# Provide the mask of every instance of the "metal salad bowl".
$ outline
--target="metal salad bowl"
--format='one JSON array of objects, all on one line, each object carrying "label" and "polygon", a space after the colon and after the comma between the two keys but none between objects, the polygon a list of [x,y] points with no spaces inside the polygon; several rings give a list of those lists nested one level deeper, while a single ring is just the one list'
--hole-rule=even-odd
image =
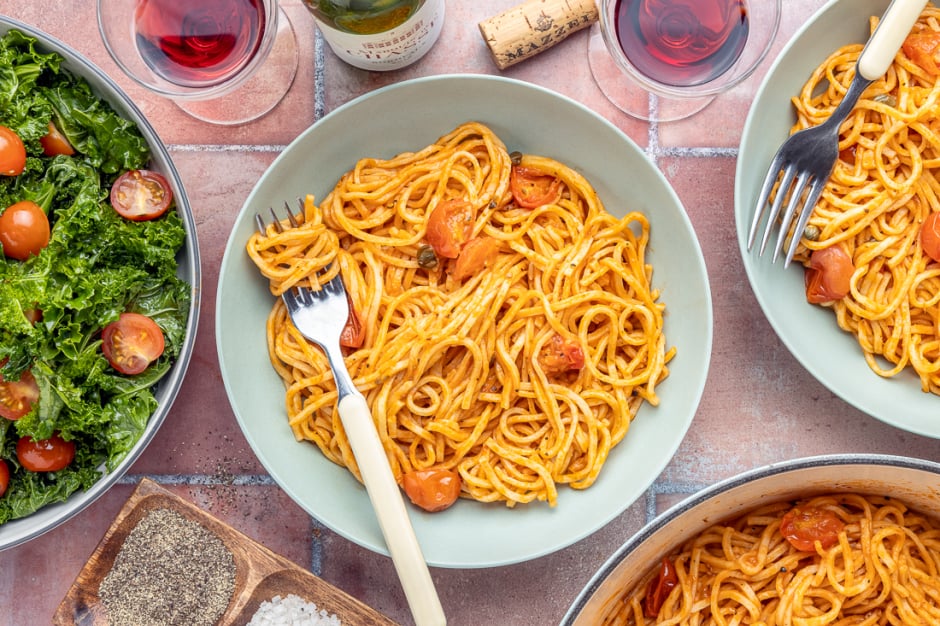
[{"label": "metal salad bowl", "polygon": [[[108,103],[119,116],[134,123],[146,142],[150,157],[146,167],[161,174],[168,182],[175,198],[175,209],[184,230],[184,241],[176,256],[180,292],[188,291],[188,308],[184,324],[179,324],[175,330],[175,358],[151,389],[157,404],[139,437],[122,458],[116,456],[109,470],[104,462],[97,469],[101,475],[89,488],[76,490],[64,500],[48,504],[28,515],[15,517],[0,525],[0,550],[17,546],[37,537],[73,518],[100,497],[119,480],[139,457],[154,437],[171,408],[180,388],[192,354],[199,313],[201,282],[201,267],[195,225],[188,199],[179,176],[164,145],[144,115],[119,86],[102,71],[75,51],[49,35],[28,25],[0,15],[0,37],[14,29],[35,40],[35,51],[40,54],[57,53],[62,59],[61,69],[87,82],[93,94]],[[181,299],[181,311],[186,311],[185,300]],[[178,319],[182,321],[185,317],[181,312]],[[14,432],[11,426],[6,432]]]}]

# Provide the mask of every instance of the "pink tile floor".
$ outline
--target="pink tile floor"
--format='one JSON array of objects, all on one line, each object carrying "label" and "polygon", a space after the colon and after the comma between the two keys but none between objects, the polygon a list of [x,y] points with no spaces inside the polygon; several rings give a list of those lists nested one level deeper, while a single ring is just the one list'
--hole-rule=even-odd
[{"label": "pink tile floor", "polygon": [[[400,623],[413,623],[390,560],[358,547],[309,518],[268,476],[239,430],[224,391],[214,341],[215,292],[221,258],[232,223],[255,182],[282,149],[311,123],[350,99],[386,84],[420,76],[456,72],[498,74],[539,84],[577,100],[606,117],[641,145],[679,193],[700,239],[711,281],[715,320],[713,354],[705,392],[691,428],[673,459],[642,499],[594,535],[553,554],[525,563],[490,569],[432,569],[450,625],[556,624],[597,567],[624,541],[663,508],[709,484],[750,468],[797,457],[836,452],[874,452],[940,460],[940,442],[892,428],[863,414],[824,388],[793,358],[765,320],[742,271],[733,225],[733,182],[738,143],[749,104],[769,63],[734,91],[723,96],[692,121],[654,126],[631,120],[608,103],[593,81],[586,60],[588,31],[582,31],[540,55],[501,72],[492,62],[476,23],[516,4],[516,0],[448,1],[443,37],[417,65],[391,73],[369,73],[339,63],[323,42],[300,0],[282,0],[298,36],[302,55],[298,76],[288,96],[269,117],[231,130],[191,120],[170,102],[153,97],[124,77],[108,57],[97,33],[92,0],[0,0],[0,13],[34,25],[75,47],[119,82],[153,122],[181,172],[194,209],[203,263],[203,301],[196,353],[180,395],[153,443],[117,486],[74,519],[32,542],[0,553],[0,626],[45,625],[139,478],[148,476]],[[775,53],[824,0],[785,1],[785,12]],[[754,392],[769,379],[775,387]]]}]

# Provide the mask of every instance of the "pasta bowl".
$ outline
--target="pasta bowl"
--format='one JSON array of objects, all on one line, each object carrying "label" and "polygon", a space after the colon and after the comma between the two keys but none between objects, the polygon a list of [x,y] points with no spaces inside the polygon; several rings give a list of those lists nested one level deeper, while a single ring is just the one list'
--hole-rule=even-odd
[{"label": "pasta bowl", "polygon": [[913,510],[935,517],[940,509],[940,494],[936,487],[940,478],[940,464],[930,461],[887,455],[842,454],[803,458],[757,468],[727,479],[691,496],[659,515],[638,533],[626,541],[594,574],[569,608],[561,622],[561,626],[603,625],[605,616],[615,609],[621,593],[635,587],[646,574],[657,567],[663,557],[713,524],[733,519],[764,504],[801,499],[821,494],[850,493],[899,499]]},{"label": "pasta bowl", "polygon": [[623,441],[612,450],[596,482],[584,491],[561,486],[556,507],[536,502],[510,508],[500,503],[484,503],[463,499],[439,514],[409,507],[411,521],[427,562],[433,566],[471,568],[511,564],[545,555],[584,538],[620,514],[644,492],[669,461],[684,436],[696,411],[709,365],[712,330],[711,298],[700,246],[681,203],[660,172],[624,133],[582,105],[544,88],[506,78],[477,75],[443,75],[402,82],[367,94],[338,108],[306,130],[279,155],[252,191],[235,222],[221,265],[216,312],[216,338],[223,380],[238,423],[262,464],[288,495],[326,527],[366,548],[388,554],[364,487],[345,469],[328,460],[312,443],[296,441],[287,421],[284,384],[271,366],[266,339],[266,321],[274,302],[268,283],[246,253],[246,244],[256,229],[253,215],[310,193],[322,200],[344,173],[363,157],[386,158],[425,147],[468,120],[486,124],[511,150],[554,158],[572,167],[590,181],[611,213],[639,210],[650,217],[650,241],[647,259],[653,269],[652,282],[666,308],[664,330],[667,343],[677,347],[668,378],[657,386],[660,405],[641,407]]},{"label": "pasta bowl", "polygon": [[[43,506],[33,513],[0,524],[0,550],[17,546],[37,537],[68,521],[94,502],[119,481],[152,441],[170,410],[182,384],[193,350],[198,319],[201,270],[196,230],[188,198],[179,175],[165,146],[148,120],[121,88],[102,71],[71,48],[40,30],[10,18],[0,16],[0,36],[14,29],[36,40],[36,51],[43,54],[55,52],[63,59],[61,69],[86,81],[95,95],[107,102],[118,115],[136,125],[147,144],[150,161],[147,167],[163,175],[173,191],[176,210],[185,231],[185,242],[177,254],[177,277],[187,284],[180,289],[189,291],[189,306],[178,355],[169,368],[155,384],[152,391],[156,404],[139,437],[109,472],[103,465],[99,468],[101,475],[89,488],[76,490],[64,500]],[[9,499],[13,486],[4,496]]]},{"label": "pasta bowl", "polygon": [[919,435],[940,438],[940,396],[922,391],[919,378],[909,369],[891,378],[882,378],[869,367],[855,336],[841,330],[831,310],[805,302],[804,270],[798,262],[783,270],[782,263],[771,263],[771,251],[759,257],[756,249],[747,250],[747,239],[761,185],[774,154],[797,120],[790,98],[797,96],[816,68],[839,47],[854,43],[863,44],[869,39],[869,17],[883,15],[889,0],[833,0],[820,9],[790,40],[770,69],[757,93],[747,118],[740,145],[735,181],[735,220],[740,253],[750,285],[767,319],[783,343],[800,363],[822,384],[849,404],[883,422]]}]

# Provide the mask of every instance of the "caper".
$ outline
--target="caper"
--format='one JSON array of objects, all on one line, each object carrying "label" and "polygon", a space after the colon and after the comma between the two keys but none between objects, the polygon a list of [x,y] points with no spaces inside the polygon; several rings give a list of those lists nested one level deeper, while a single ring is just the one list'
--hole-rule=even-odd
[{"label": "caper", "polygon": [[509,156],[513,165],[519,165],[523,156],[521,152],[517,151],[512,151]]},{"label": "caper", "polygon": [[419,247],[417,254],[417,261],[420,268],[427,269],[433,269],[437,267],[439,263],[438,258],[432,246],[424,244]]},{"label": "caper", "polygon": [[897,107],[897,98],[893,95],[889,93],[885,93],[881,94],[878,94],[873,97],[873,101],[885,104],[891,107]]},{"label": "caper", "polygon": [[817,241],[819,238],[821,233],[820,229],[816,226],[812,224],[808,224],[805,228],[803,232],[803,238],[804,238],[810,241]]}]

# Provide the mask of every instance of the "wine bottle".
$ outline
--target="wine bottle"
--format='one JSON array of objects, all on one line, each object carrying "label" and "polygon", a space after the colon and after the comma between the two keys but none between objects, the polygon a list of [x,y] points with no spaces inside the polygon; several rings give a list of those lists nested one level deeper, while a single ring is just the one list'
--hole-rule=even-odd
[{"label": "wine bottle", "polygon": [[380,71],[400,69],[418,60],[427,53],[439,37],[443,25],[444,11],[444,0],[304,0],[305,4],[315,17],[321,34],[334,53],[345,62],[362,69]]}]

